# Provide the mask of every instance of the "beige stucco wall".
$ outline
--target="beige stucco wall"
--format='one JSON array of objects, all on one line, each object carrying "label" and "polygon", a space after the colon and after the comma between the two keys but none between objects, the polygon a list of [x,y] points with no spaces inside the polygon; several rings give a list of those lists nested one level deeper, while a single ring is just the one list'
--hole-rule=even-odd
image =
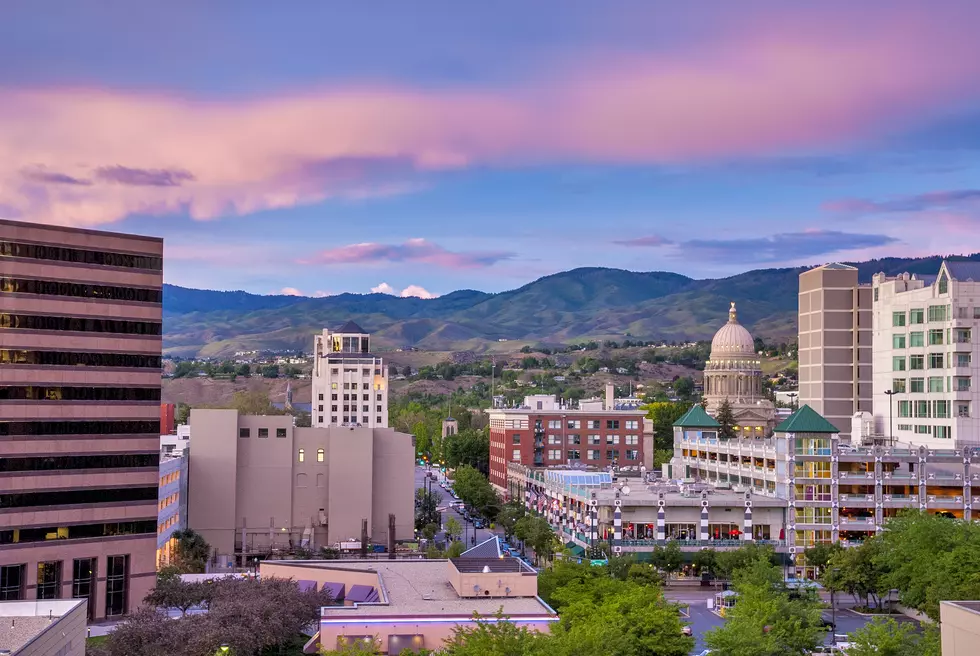
[{"label": "beige stucco wall", "polygon": [[[430,623],[418,624],[410,620],[402,622],[396,620],[382,624],[358,624],[354,618],[343,625],[331,624],[320,624],[320,644],[330,649],[336,649],[338,636],[374,635],[381,643],[381,653],[388,653],[388,635],[422,635],[422,643],[420,647],[431,650],[440,649],[453,635],[453,630],[458,626],[466,625],[475,626],[475,620],[460,621],[456,623]],[[512,623],[517,626],[544,633],[549,632],[550,624],[543,622],[530,623],[517,621]]]},{"label": "beige stucco wall", "polygon": [[[954,602],[942,601],[940,605],[942,656],[975,656],[978,652],[978,644],[980,644],[980,602]],[[979,608],[967,608],[957,604],[970,604]]]},{"label": "beige stucco wall", "polygon": [[451,561],[446,561],[447,579],[460,597],[533,597],[537,595],[537,575],[518,572],[460,572]]},{"label": "beige stucco wall", "polygon": [[189,460],[188,477],[188,527],[200,533],[209,544],[221,554],[231,554],[234,550],[236,521],[238,414],[236,410],[207,410],[191,409],[190,422],[195,439]]},{"label": "beige stucco wall", "polygon": [[412,539],[414,535],[414,466],[415,449],[410,435],[397,432],[389,427],[375,430],[374,445],[373,478],[373,536],[388,535],[388,514],[392,512],[395,516],[395,539]]}]

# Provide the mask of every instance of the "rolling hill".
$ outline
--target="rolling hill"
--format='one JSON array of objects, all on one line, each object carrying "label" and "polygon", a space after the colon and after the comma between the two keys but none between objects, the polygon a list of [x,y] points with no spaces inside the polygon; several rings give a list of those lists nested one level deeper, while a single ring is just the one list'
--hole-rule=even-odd
[{"label": "rolling hill", "polygon": [[[374,334],[379,345],[392,348],[412,346],[432,350],[484,350],[500,340],[550,343],[590,339],[622,338],[627,333],[638,339],[684,340],[709,338],[726,318],[729,301],[737,302],[740,320],[758,337],[791,341],[796,333],[798,277],[805,268],[758,269],[727,278],[698,280],[667,272],[636,272],[606,268],[580,268],[543,277],[514,290],[493,294],[470,290],[457,291],[435,299],[403,298],[382,294],[344,294],[322,298],[253,295],[242,291],[210,291],[164,285],[164,351],[172,355],[221,357],[243,350],[285,349],[310,350],[313,333],[351,318]],[[942,258],[934,256],[915,259],[890,258],[857,263],[861,280],[867,282],[876,272],[936,274]],[[980,260],[980,253],[963,259]]]}]

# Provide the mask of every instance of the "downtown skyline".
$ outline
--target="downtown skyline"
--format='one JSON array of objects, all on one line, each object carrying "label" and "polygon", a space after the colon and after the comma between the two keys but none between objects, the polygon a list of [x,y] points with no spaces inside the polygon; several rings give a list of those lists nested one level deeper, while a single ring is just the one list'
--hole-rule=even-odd
[{"label": "downtown skyline", "polygon": [[697,4],[619,1],[596,8],[585,2],[495,3],[493,7],[431,1],[373,12],[350,3],[293,2],[286,10],[255,2],[173,3],[134,10],[125,3],[7,3],[0,30],[0,218],[146,234],[166,238],[166,282],[188,287],[315,295],[380,292],[426,296],[467,288],[498,292],[557,271],[583,266],[672,271],[693,277],[721,277],[751,269],[897,256],[980,252],[976,228],[980,214],[980,44],[972,34],[980,8],[966,1],[945,2],[939,11],[911,2],[824,3],[807,7],[771,2]]}]

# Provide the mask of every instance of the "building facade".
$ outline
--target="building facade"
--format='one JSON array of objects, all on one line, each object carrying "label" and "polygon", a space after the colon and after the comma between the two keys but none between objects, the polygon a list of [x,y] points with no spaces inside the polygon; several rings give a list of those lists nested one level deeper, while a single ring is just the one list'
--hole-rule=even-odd
[{"label": "building facade", "polygon": [[246,416],[234,410],[192,409],[190,423],[194,437],[188,480],[188,527],[201,534],[216,551],[221,566],[243,562],[252,556],[262,556],[299,549],[314,551],[343,541],[362,539],[362,520],[367,522],[368,538],[375,543],[389,545],[389,515],[395,515],[395,540],[411,540],[414,536],[414,445],[412,436],[389,429],[348,426],[294,428],[292,416]]},{"label": "building facade", "polygon": [[873,412],[875,433],[907,443],[949,449],[955,445],[980,443],[980,417],[976,416],[978,390],[972,384],[980,366],[980,352],[973,338],[980,321],[980,263],[944,261],[936,276],[918,276],[906,274],[893,278],[878,273],[873,280]]},{"label": "building facade", "polygon": [[807,271],[799,276],[798,344],[799,352],[799,404],[810,406],[838,428],[844,438],[850,437],[853,416],[857,413],[872,411],[871,371],[872,367],[872,289],[870,285],[860,285],[857,268],[833,262]]},{"label": "building facade", "polygon": [[372,354],[370,347],[370,335],[356,324],[350,321],[336,330],[324,329],[323,334],[315,337],[312,376],[312,425],[316,427],[353,425],[374,428],[388,428],[388,372],[382,357]]},{"label": "building facade", "polygon": [[710,355],[704,369],[704,398],[709,412],[716,413],[726,401],[731,408],[736,432],[744,436],[768,436],[775,424],[775,406],[763,393],[761,362],[755,348],[754,340],[749,332],[737,321],[736,303],[732,302],[727,323],[718,330],[712,340]]},{"label": "building facade", "polygon": [[187,502],[188,454],[182,452],[178,455],[161,456],[159,482],[157,540],[157,568],[173,563],[176,543],[174,534],[184,528],[187,520]]},{"label": "building facade", "polygon": [[91,618],[117,617],[135,609],[155,582],[159,450],[163,241],[155,238],[0,221],[0,442],[0,600],[17,600],[85,598]]},{"label": "building facade", "polygon": [[582,402],[578,408],[566,407],[553,396],[543,395],[526,397],[522,408],[499,408],[489,410],[490,438],[489,480],[500,492],[507,493],[507,467],[509,463],[518,463],[532,467],[551,467],[559,465],[628,468],[638,471],[652,468],[652,432],[645,432],[645,411],[634,405],[618,406],[611,389],[607,389],[605,399],[594,403]]}]

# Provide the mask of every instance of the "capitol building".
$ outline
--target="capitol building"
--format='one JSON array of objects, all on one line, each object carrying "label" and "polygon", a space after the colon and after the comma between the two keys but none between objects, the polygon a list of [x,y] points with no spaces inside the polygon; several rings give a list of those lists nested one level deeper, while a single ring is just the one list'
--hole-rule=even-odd
[{"label": "capitol building", "polygon": [[704,396],[708,413],[716,417],[720,406],[727,401],[730,405],[735,422],[736,433],[743,437],[765,437],[770,435],[775,425],[776,412],[774,404],[765,397],[762,388],[762,375],[761,362],[755,348],[754,339],[747,329],[738,322],[735,303],[731,302],[727,323],[718,330],[712,339],[710,355],[704,370]]}]

